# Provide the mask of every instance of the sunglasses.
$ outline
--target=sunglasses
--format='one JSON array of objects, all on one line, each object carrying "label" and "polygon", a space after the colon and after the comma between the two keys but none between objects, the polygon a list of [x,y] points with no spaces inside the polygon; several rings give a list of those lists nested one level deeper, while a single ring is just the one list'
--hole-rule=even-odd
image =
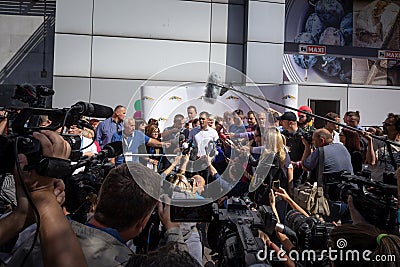
[{"label": "sunglasses", "polygon": [[392,126],[395,124],[383,122],[383,126]]}]

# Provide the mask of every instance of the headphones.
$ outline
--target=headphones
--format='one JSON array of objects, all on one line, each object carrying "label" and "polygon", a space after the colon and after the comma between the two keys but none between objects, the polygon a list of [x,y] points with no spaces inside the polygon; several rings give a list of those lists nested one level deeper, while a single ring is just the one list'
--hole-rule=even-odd
[{"label": "headphones", "polygon": [[[306,117],[306,123],[308,123],[312,121],[312,116],[308,115],[313,112],[312,111],[310,107],[306,106],[302,106],[299,108],[299,112],[300,111],[298,115],[300,116],[301,115],[305,115]],[[304,112],[306,113],[303,113]]]},{"label": "headphones", "polygon": [[312,116],[310,116],[310,115],[305,113],[301,113],[301,115],[305,115],[306,117],[306,122],[308,123],[312,120]]},{"label": "headphones", "polygon": [[306,117],[306,122],[309,123],[312,119],[312,117],[311,116],[307,114]]}]

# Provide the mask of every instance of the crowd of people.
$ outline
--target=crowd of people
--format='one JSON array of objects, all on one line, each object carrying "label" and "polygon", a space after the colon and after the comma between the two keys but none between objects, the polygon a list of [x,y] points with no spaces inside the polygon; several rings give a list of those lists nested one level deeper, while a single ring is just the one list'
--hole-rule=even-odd
[{"label": "crowd of people", "polygon": [[[395,185],[400,174],[400,115],[391,113],[384,119],[382,127],[363,128],[360,124],[360,112],[348,110],[343,117],[343,123],[350,127],[339,127],[341,116],[333,112],[327,113],[324,128],[314,129],[311,107],[301,106],[298,113],[287,111],[282,114],[270,107],[263,112],[236,110],[218,114],[211,114],[207,111],[197,112],[196,106],[187,106],[187,114],[174,114],[173,124],[160,130],[157,119],[126,118],[126,107],[119,105],[114,110],[113,116],[103,121],[95,119],[88,120],[86,125],[73,125],[68,129],[68,133],[80,136],[83,156],[90,158],[98,153],[109,143],[121,141],[124,153],[108,160],[115,166],[104,179],[92,211],[83,223],[70,220],[69,210],[59,208],[67,197],[63,180],[41,176],[34,170],[26,171],[27,158],[21,154],[15,174],[7,178],[11,183],[4,183],[0,196],[4,195],[7,184],[15,188],[9,210],[4,210],[0,222],[0,245],[13,244],[1,261],[10,266],[151,266],[203,266],[203,246],[207,243],[202,236],[207,227],[194,223],[171,222],[169,200],[176,198],[200,199],[210,198],[222,208],[226,207],[228,198],[249,196],[256,206],[270,205],[279,222],[284,223],[287,212],[292,209],[298,210],[306,216],[316,215],[302,207],[294,199],[295,189],[306,183],[321,182],[321,172],[324,177],[343,173],[362,175],[368,172],[371,180]],[[329,200],[330,214],[319,219],[339,225],[330,233],[333,241],[345,236],[350,247],[360,250],[367,247],[375,253],[395,254],[397,258],[394,262],[380,262],[381,266],[398,266],[400,262],[400,239],[398,234],[386,233],[367,222],[354,206],[350,196],[347,202]],[[135,254],[135,246],[132,242],[146,227],[155,210],[164,229],[163,240],[155,253]],[[43,156],[68,160],[71,150],[56,132],[44,130],[33,135],[41,144]],[[296,246],[283,234],[277,233],[277,240],[288,252]],[[178,189],[168,196],[162,194],[162,185],[165,180]],[[32,244],[36,239],[35,222],[37,226],[40,241],[31,249]],[[42,115],[41,126],[51,125],[49,119]],[[372,240],[379,237],[379,241],[359,244],[359,239]],[[346,266],[346,262],[337,261],[334,266]],[[278,186],[271,186],[271,180],[278,182]],[[137,179],[146,182],[143,186]],[[29,203],[33,202],[35,211]]]}]

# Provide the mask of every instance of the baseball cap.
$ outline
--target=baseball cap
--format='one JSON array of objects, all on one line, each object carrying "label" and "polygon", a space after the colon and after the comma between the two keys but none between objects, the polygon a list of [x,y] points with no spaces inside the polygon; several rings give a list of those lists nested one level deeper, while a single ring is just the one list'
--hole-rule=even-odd
[{"label": "baseball cap", "polygon": [[[312,109],[308,106],[301,106],[299,109],[299,110],[309,112],[309,113],[313,113]],[[298,112],[298,116],[299,116],[304,113]]]},{"label": "baseball cap", "polygon": [[282,114],[283,115],[276,118],[278,120],[298,121],[297,120],[297,118],[295,113],[291,112],[286,112]]}]

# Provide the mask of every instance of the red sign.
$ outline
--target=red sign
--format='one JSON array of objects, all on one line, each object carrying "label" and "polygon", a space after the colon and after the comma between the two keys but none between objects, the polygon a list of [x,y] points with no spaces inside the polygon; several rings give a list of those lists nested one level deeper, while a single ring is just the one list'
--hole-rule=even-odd
[{"label": "red sign", "polygon": [[383,59],[389,59],[396,60],[400,60],[400,51],[381,50],[379,50],[378,53],[378,58]]},{"label": "red sign", "polygon": [[310,54],[321,55],[325,55],[326,53],[326,46],[312,45],[299,45],[299,53],[302,54]]}]

